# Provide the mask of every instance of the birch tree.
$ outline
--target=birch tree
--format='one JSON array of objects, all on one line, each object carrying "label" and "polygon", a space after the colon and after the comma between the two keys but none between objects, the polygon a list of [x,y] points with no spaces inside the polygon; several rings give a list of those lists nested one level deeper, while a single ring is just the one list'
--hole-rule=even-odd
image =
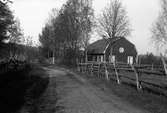
[{"label": "birch tree", "polygon": [[[93,14],[93,10],[91,10],[91,5],[89,5],[89,0],[79,0],[81,1],[75,0],[68,0],[63,6],[59,12],[58,13],[56,17],[52,16],[53,19],[50,20],[52,20],[51,25],[50,24],[48,28],[46,23],[46,25],[42,32],[42,33],[40,36],[40,42],[41,42],[43,46],[47,47],[53,44],[50,43],[54,42],[54,50],[60,51],[57,53],[60,53],[61,57],[67,63],[75,64],[76,62],[75,60],[77,59],[80,47],[86,47],[89,39],[88,34],[90,33],[92,25],[91,22],[91,15]],[[53,38],[48,38],[51,36]]]},{"label": "birch tree", "polygon": [[130,31],[131,31],[130,27],[130,23],[128,18],[127,13],[120,0],[111,0],[109,4],[106,6],[102,12],[102,13],[98,19],[98,33],[102,36],[109,38],[120,37],[125,37],[129,35],[130,35]]},{"label": "birch tree", "polygon": [[161,12],[160,12],[158,17],[154,24],[153,25],[151,30],[152,34],[152,37],[151,38],[154,43],[155,44],[157,49],[161,49],[165,47],[167,44],[167,0],[161,0]]},{"label": "birch tree", "polygon": [[151,28],[152,34],[152,39],[155,45],[156,45],[156,50],[157,48],[158,52],[160,52],[161,59],[163,64],[166,75],[167,75],[167,66],[165,60],[164,55],[166,55],[167,51],[166,46],[167,48],[166,44],[167,46],[167,0],[161,0],[161,11],[159,15],[159,16],[156,21],[153,25],[152,30]]}]

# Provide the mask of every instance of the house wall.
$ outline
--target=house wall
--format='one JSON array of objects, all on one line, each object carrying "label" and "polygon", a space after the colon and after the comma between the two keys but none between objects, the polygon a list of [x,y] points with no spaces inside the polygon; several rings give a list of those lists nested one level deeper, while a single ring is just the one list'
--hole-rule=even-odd
[{"label": "house wall", "polygon": [[120,38],[122,39],[118,39],[117,41],[113,42],[108,45],[105,46],[108,48],[103,51],[105,52],[98,53],[98,50],[95,55],[94,51],[92,51],[92,55],[90,52],[88,55],[88,61],[105,62],[103,61],[109,62],[113,61],[118,62],[128,63],[132,63],[132,64],[136,62],[137,51],[136,50],[135,46],[130,42],[124,38]]},{"label": "house wall", "polygon": [[123,39],[118,40],[118,41],[113,44],[112,43],[106,51],[106,60],[109,61],[110,61],[109,57],[110,59],[114,54],[115,58],[116,63],[117,62],[121,62],[128,63],[128,56],[132,56],[133,58],[133,63],[137,62],[136,61],[137,52],[135,46],[127,40],[123,38]]},{"label": "house wall", "polygon": [[88,61],[103,62],[104,62],[104,55],[88,55]]}]

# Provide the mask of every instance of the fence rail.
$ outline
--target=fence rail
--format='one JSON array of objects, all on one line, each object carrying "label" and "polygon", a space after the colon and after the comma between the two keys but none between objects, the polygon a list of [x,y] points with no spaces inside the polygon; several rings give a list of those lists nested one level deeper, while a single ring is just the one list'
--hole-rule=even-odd
[{"label": "fence rail", "polygon": [[9,60],[7,61],[1,61],[0,64],[0,74],[7,72],[11,70],[19,70],[25,67],[26,65],[25,66],[26,62],[25,61],[13,60]]},{"label": "fence rail", "polygon": [[147,68],[151,66],[149,65],[136,65],[138,64],[132,65],[121,63],[105,63],[93,62],[89,62],[87,63],[79,63],[78,66],[78,71],[82,72],[83,73],[87,73],[91,75],[92,76],[96,76],[100,78],[104,78],[108,80],[112,80],[110,79],[117,81],[118,84],[125,83],[131,84],[136,86],[137,90],[146,89],[148,89],[163,95],[167,96],[167,77],[164,70],[163,71],[163,66],[156,66],[162,68]]}]

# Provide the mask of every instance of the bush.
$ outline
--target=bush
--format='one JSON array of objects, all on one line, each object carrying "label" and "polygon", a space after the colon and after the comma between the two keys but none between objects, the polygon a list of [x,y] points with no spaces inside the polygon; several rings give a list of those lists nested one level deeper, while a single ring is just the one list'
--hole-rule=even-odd
[{"label": "bush", "polygon": [[[34,99],[39,97],[42,92],[46,89],[48,82],[49,82],[47,77],[47,79],[40,77],[42,76],[32,74],[34,70],[38,71],[40,70],[33,69],[36,67],[34,66],[29,65],[31,64],[25,63],[24,66],[22,64],[22,68],[13,69],[9,69],[8,72],[6,72],[0,75],[0,87],[1,91],[0,96],[0,107],[1,105],[0,113],[6,113],[13,112],[11,113],[18,111],[27,100],[27,96],[28,98],[29,99]],[[40,73],[35,73],[38,74]],[[32,96],[29,96],[30,95]]]}]

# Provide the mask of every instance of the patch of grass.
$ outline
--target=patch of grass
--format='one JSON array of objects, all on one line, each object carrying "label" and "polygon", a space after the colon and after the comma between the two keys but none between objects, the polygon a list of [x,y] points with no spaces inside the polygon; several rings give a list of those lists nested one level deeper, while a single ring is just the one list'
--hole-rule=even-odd
[{"label": "patch of grass", "polygon": [[45,71],[45,70],[38,66],[33,66],[31,71],[30,72],[29,76],[30,80],[29,82],[31,82],[30,85],[31,83],[31,87],[27,90],[26,94],[26,98],[27,100],[25,101],[31,101],[40,97],[43,92],[44,92],[48,85],[49,81],[49,77]]},{"label": "patch of grass", "polygon": [[90,81],[90,83],[97,87],[101,88],[104,92],[106,92],[114,94],[123,100],[128,102],[133,105],[139,108],[148,110],[149,111],[152,113],[166,113],[167,109],[166,107],[167,103],[167,98],[163,96],[157,95],[154,94],[144,90],[145,91],[138,91],[137,92],[136,87],[131,86],[127,84],[122,84],[118,85],[115,81],[109,80],[111,81],[107,81],[104,79],[100,79],[94,76],[92,76],[84,74],[78,73],[78,75],[80,75]]},{"label": "patch of grass", "polygon": [[[31,74],[39,75],[43,74],[42,75],[43,80],[30,89],[30,97],[32,98],[28,98],[26,106],[27,111],[30,113],[55,113],[63,110],[64,108],[63,106],[59,106],[58,107],[57,102],[60,98],[57,93],[56,87],[57,89],[57,82],[55,77],[54,79],[54,77],[50,79],[50,83],[48,84],[47,89],[43,86],[46,86],[47,81],[46,81],[48,77],[47,73],[43,69],[39,68],[36,67],[32,72],[34,72]],[[41,92],[45,91],[45,93],[40,93],[37,91],[43,91]],[[41,95],[37,97],[39,98],[33,98],[36,97],[38,94],[40,94]],[[35,89],[38,88],[38,90]],[[44,65],[47,66],[49,65]],[[47,90],[42,90],[45,89]],[[33,92],[33,96],[32,94]],[[22,113],[24,113],[23,111]]]}]

